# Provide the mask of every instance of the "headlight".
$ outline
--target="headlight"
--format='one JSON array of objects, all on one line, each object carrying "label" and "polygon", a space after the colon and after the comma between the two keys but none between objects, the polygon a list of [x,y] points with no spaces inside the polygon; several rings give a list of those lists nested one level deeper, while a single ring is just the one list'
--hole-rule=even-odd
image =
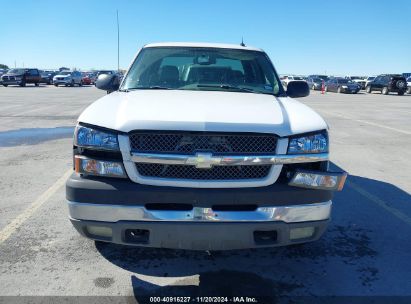
[{"label": "headlight", "polygon": [[75,135],[74,141],[76,146],[94,149],[119,151],[119,147],[117,135],[115,134],[85,126],[77,125]]},{"label": "headlight", "polygon": [[326,131],[315,134],[310,134],[303,136],[290,138],[288,149],[288,154],[314,153],[323,153],[328,152],[328,135]]},{"label": "headlight", "polygon": [[348,87],[344,85],[345,86],[342,86],[343,89],[347,89]]},{"label": "headlight", "polygon": [[127,176],[124,169],[122,162],[105,161],[92,159],[77,155],[75,157],[75,171],[78,173],[88,175],[102,176],[111,177],[126,178]]}]

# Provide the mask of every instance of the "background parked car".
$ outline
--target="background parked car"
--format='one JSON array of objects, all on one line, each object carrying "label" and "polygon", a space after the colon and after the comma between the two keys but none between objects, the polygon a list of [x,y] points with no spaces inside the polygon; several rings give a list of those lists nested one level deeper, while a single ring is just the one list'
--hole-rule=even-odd
[{"label": "background parked car", "polygon": [[89,73],[89,77],[91,81],[91,84],[94,85],[95,85],[95,83],[97,79],[97,73]]},{"label": "background parked car", "polygon": [[411,94],[411,78],[410,76],[407,80],[407,92],[406,90],[407,94]]},{"label": "background parked car", "polygon": [[90,74],[86,73],[82,73],[82,84],[85,85],[90,85],[92,84],[92,80],[90,76]]},{"label": "background parked car", "polygon": [[366,88],[368,84],[376,78],[375,76],[368,76],[370,77],[366,77],[365,82],[366,80],[365,86]]},{"label": "background parked car", "polygon": [[322,84],[324,80],[320,78],[316,78],[308,77],[307,79],[307,83],[312,90],[321,90],[322,86]]},{"label": "background parked car", "polygon": [[304,79],[303,78],[299,76],[290,75],[288,76],[284,76],[282,80],[281,81],[284,87],[287,87],[288,83],[292,82],[293,81],[304,81]]},{"label": "background parked car", "polygon": [[40,83],[53,84],[53,78],[57,73],[58,72],[50,71],[41,71],[41,78]]},{"label": "background parked car", "polygon": [[2,85],[6,87],[9,85],[17,85],[24,86],[29,83],[33,83],[36,86],[38,86],[40,82],[41,78],[40,74],[38,69],[30,68],[14,68],[16,69],[11,69],[5,74],[1,76]]},{"label": "background parked car", "polygon": [[365,89],[366,85],[365,87],[366,81],[366,77],[362,76],[347,76],[349,77],[345,77],[355,83],[359,84],[361,89]]},{"label": "background parked car", "polygon": [[348,79],[344,78],[332,78],[326,83],[325,90],[325,91],[329,92],[346,93],[351,93],[355,94],[359,92],[360,90],[360,85]]},{"label": "background parked car", "polygon": [[392,74],[384,74],[376,77],[373,81],[369,82],[366,88],[366,93],[371,93],[374,91],[379,91],[383,94],[386,95],[391,92],[395,92],[399,95],[403,95],[407,90],[407,82],[404,76],[400,75]]},{"label": "background parked car", "polygon": [[4,69],[0,69],[0,85],[2,83],[1,76],[6,73],[8,72]]},{"label": "background parked car", "polygon": [[330,78],[330,77],[326,75],[315,74],[313,75],[309,75],[308,78],[319,78],[325,81],[326,83]]},{"label": "background parked car", "polygon": [[103,74],[107,74],[112,75],[116,74],[116,72],[112,70],[101,70],[97,72],[97,77]]},{"label": "background parked car", "polygon": [[82,86],[82,76],[81,72],[77,71],[62,71],[55,75],[53,79],[53,82],[55,86],[62,85],[69,86],[73,86],[77,84],[78,86]]}]

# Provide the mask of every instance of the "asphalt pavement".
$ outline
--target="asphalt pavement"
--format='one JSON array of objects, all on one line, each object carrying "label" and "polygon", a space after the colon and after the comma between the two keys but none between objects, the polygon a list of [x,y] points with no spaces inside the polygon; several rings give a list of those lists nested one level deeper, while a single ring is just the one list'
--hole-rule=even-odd
[{"label": "asphalt pavement", "polygon": [[81,237],[71,225],[67,217],[64,182],[72,167],[72,132],[77,118],[84,108],[105,93],[93,87],[59,87],[37,86],[0,88],[0,296],[129,296],[110,300],[144,303],[151,296],[266,296],[280,300],[284,297],[362,296],[411,296],[411,114],[411,95],[402,96],[359,93],[355,95],[315,92],[300,101],[320,112],[330,126],[332,164],[350,173],[345,189],[335,195],[332,220],[326,234],[317,242],[291,247],[218,252],[195,252],[178,250],[148,249],[97,243]]}]

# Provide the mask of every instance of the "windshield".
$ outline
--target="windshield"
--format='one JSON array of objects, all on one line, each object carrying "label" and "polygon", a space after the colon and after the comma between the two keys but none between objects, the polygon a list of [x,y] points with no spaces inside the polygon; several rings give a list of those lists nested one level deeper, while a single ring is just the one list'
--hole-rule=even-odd
[{"label": "windshield", "polygon": [[347,79],[338,79],[338,83],[341,84],[346,84],[351,83],[353,82]]},{"label": "windshield", "polygon": [[130,69],[122,85],[122,90],[141,89],[163,89],[196,90],[211,90],[253,92],[271,94],[280,94],[280,87],[277,76],[271,63],[264,53],[256,51],[229,49],[177,47],[156,47],[143,49],[140,53]]},{"label": "windshield", "polygon": [[293,79],[294,80],[303,80],[303,78],[298,76],[294,76]]},{"label": "windshield", "polygon": [[8,71],[8,74],[21,74],[25,73],[25,69],[12,69]]}]

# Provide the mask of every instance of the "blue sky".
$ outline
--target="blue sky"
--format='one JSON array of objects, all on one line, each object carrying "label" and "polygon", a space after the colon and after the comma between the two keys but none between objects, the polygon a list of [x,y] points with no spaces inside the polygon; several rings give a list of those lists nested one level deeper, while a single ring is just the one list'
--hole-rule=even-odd
[{"label": "blue sky", "polygon": [[85,69],[96,68],[117,68],[117,47],[116,8],[120,12],[120,68],[127,68],[139,48],[148,42],[180,41],[240,43],[242,35],[246,44],[262,48],[269,54],[279,73],[294,73],[299,74],[324,73],[338,75],[370,75],[382,73],[392,73],[411,72],[411,41],[410,32],[411,0],[386,1],[366,0],[325,1],[313,0],[277,1],[240,0],[172,1],[140,0],[136,1],[80,0],[62,1],[0,0],[0,62],[13,67],[16,60],[17,66],[48,68],[57,68],[63,66]]}]

